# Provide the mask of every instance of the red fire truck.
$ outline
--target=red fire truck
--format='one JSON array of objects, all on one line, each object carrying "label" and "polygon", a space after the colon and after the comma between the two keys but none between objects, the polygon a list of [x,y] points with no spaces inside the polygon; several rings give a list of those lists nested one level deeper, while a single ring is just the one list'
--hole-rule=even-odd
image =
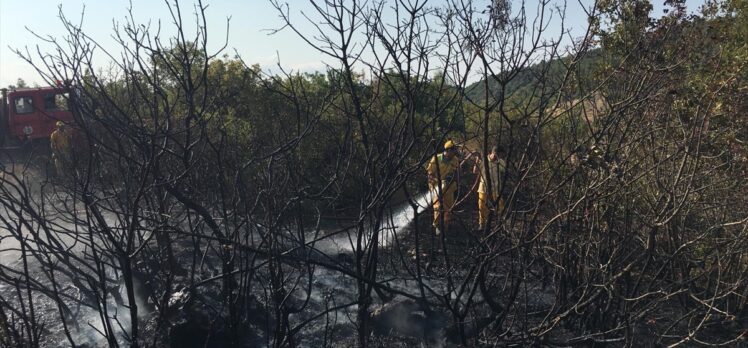
[{"label": "red fire truck", "polygon": [[42,87],[40,88],[28,88],[8,90],[2,88],[2,99],[0,99],[0,148],[10,148],[19,147],[38,139],[48,139],[54,130],[58,121],[69,123],[73,121],[73,116],[69,109],[69,94],[64,87]]}]

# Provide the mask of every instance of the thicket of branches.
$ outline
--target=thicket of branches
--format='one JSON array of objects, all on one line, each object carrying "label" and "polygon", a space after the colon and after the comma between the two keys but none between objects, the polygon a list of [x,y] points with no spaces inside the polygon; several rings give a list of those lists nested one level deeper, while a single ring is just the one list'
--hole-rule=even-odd
[{"label": "thicket of branches", "polygon": [[[565,45],[564,8],[546,1],[510,5],[508,1],[449,1],[437,6],[422,0],[378,2],[331,0],[312,2],[313,12],[299,16],[292,6],[272,1],[286,26],[327,58],[327,72],[270,74],[220,50],[209,51],[204,4],[167,3],[176,36],[166,38],[130,19],[116,29],[117,51],[106,51],[61,12],[67,34],[56,38],[39,36],[57,49],[27,58],[49,82],[61,80],[69,87],[78,136],[74,168],[57,176],[36,161],[2,160],[0,224],[0,343],[4,346],[42,346],[94,344],[141,346],[309,346],[390,345],[417,342],[470,346],[543,345],[702,345],[741,344],[748,328],[748,271],[745,121],[746,42],[739,29],[746,24],[746,6],[741,0],[709,4],[700,15],[687,16],[681,2],[668,2],[672,12],[658,20],[650,19],[648,1],[608,1],[585,6],[591,24],[585,35]],[[448,137],[465,143],[468,150],[484,154],[495,143],[505,148],[507,167],[499,190],[506,203],[484,230],[476,231],[471,210],[462,207],[449,233],[434,236],[427,223],[431,211],[417,208],[416,197],[426,189],[424,167]],[[394,324],[393,339],[380,337],[382,305],[405,299],[421,312],[416,337]],[[414,222],[407,229],[392,227],[391,214],[397,198],[408,200]],[[458,200],[472,207],[469,174],[464,177]],[[113,63],[107,71],[93,65],[93,55],[106,55]],[[309,21],[315,32],[304,31],[299,20]],[[330,248],[332,241],[348,245],[340,249]]]}]

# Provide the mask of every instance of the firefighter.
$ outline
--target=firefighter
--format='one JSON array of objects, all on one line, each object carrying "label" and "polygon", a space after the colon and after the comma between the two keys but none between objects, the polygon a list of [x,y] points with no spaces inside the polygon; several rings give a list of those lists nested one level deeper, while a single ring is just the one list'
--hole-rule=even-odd
[{"label": "firefighter", "polygon": [[63,121],[58,121],[56,124],[56,129],[50,136],[50,143],[55,169],[58,175],[62,175],[70,169],[72,165],[71,140],[72,134],[68,126]]},{"label": "firefighter", "polygon": [[[499,194],[501,189],[500,180],[505,168],[505,163],[500,157],[500,150],[498,146],[493,146],[487,158],[490,186],[486,179],[486,168],[481,160],[474,165],[473,172],[480,176],[480,182],[477,190],[478,194],[479,229],[484,229],[488,221],[489,214],[492,207],[495,207],[494,212],[497,213],[502,212],[504,203]],[[489,190],[491,194],[490,202],[488,198]]]},{"label": "firefighter", "polygon": [[449,222],[451,211],[455,203],[455,197],[457,190],[457,177],[460,165],[457,148],[452,140],[448,140],[444,145],[444,151],[440,154],[435,155],[428,164],[427,171],[429,186],[431,193],[434,213],[433,224],[437,235],[441,234],[442,230],[446,230]]}]

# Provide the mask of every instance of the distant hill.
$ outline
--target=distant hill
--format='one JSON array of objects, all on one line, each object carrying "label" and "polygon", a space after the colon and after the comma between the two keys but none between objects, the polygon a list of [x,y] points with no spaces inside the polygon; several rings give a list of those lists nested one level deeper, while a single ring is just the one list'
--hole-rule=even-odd
[{"label": "distant hill", "polygon": [[[531,66],[519,72],[507,85],[505,91],[506,95],[513,95],[517,96],[528,95],[532,94],[532,89],[536,87],[538,82],[542,80],[551,87],[556,87],[563,80],[567,65],[570,58],[565,56],[564,58],[548,61],[541,62]],[[590,51],[583,57],[578,66],[582,76],[589,76],[593,68],[603,57],[602,49],[598,48]],[[466,95],[469,100],[479,103],[483,101],[485,97],[485,82],[482,80],[469,85],[466,89]],[[500,94],[499,87],[499,82],[495,79],[489,79],[489,97],[498,98]],[[542,77],[545,72],[545,78]]]}]

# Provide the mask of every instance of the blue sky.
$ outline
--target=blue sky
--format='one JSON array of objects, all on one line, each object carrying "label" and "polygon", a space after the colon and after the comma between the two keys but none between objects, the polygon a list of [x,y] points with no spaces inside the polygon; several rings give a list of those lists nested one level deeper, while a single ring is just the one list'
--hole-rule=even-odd
[{"label": "blue sky", "polygon": [[[114,22],[124,22],[129,4],[129,0],[36,0],[30,1],[0,0],[0,86],[7,86],[20,77],[30,83],[42,81],[26,61],[22,61],[9,47],[25,50],[26,46],[34,53],[38,44],[43,52],[50,48],[26,29],[27,28],[41,35],[62,36],[63,31],[58,12],[58,6],[62,6],[64,13],[75,22],[79,21],[84,5],[83,29],[106,47],[114,47],[112,37]],[[295,68],[311,69],[321,67],[319,56],[299,40],[291,32],[285,31],[269,37],[264,29],[278,28],[282,24],[274,8],[266,0],[235,1],[224,0],[207,0],[207,15],[210,45],[217,49],[224,43],[227,19],[231,16],[228,48],[226,52],[232,55],[235,48],[249,62],[264,65],[274,64],[279,53],[282,64]],[[135,21],[141,23],[154,23],[161,19],[165,34],[171,28],[168,10],[163,1],[155,0],[132,0]],[[194,8],[192,1],[180,1],[186,21],[193,19]],[[99,63],[105,64],[103,56]]]},{"label": "blue sky", "polygon": [[[34,0],[30,1],[0,0],[0,86],[13,85],[19,76],[31,84],[37,83],[42,84],[42,80],[30,65],[18,57],[10,48],[29,49],[35,57],[38,44],[42,52],[48,51],[51,47],[28,31],[26,27],[42,36],[62,38],[63,29],[58,12],[59,5],[67,17],[77,23],[85,6],[82,29],[105,47],[115,47],[112,35],[115,23],[125,21],[130,0]],[[282,22],[269,0],[203,0],[209,6],[206,12],[210,46],[215,50],[223,45],[226,34],[226,21],[231,16],[227,53],[232,56],[235,50],[250,64],[257,63],[266,68],[272,68],[279,59],[284,68],[306,71],[323,69],[323,57],[288,29],[270,36],[267,30],[282,27]],[[132,0],[133,14],[137,23],[147,24],[150,20],[153,27],[161,19],[162,36],[168,36],[170,27],[168,9],[163,0]],[[579,10],[579,5],[576,0],[570,0],[567,21],[574,34],[581,36],[586,25],[586,20]],[[302,25],[302,29],[312,31],[299,11],[310,11],[309,0],[280,0],[290,4],[292,18]],[[194,9],[192,0],[181,0],[180,4],[186,21],[193,19]],[[689,9],[695,10],[702,1],[688,0]],[[655,13],[662,13],[661,1],[655,4]],[[102,56],[98,56],[98,64],[105,67],[106,59]],[[436,0],[429,3],[436,6],[445,0]],[[528,1],[528,12],[531,7],[532,1]],[[583,0],[584,4],[592,0]]]}]

